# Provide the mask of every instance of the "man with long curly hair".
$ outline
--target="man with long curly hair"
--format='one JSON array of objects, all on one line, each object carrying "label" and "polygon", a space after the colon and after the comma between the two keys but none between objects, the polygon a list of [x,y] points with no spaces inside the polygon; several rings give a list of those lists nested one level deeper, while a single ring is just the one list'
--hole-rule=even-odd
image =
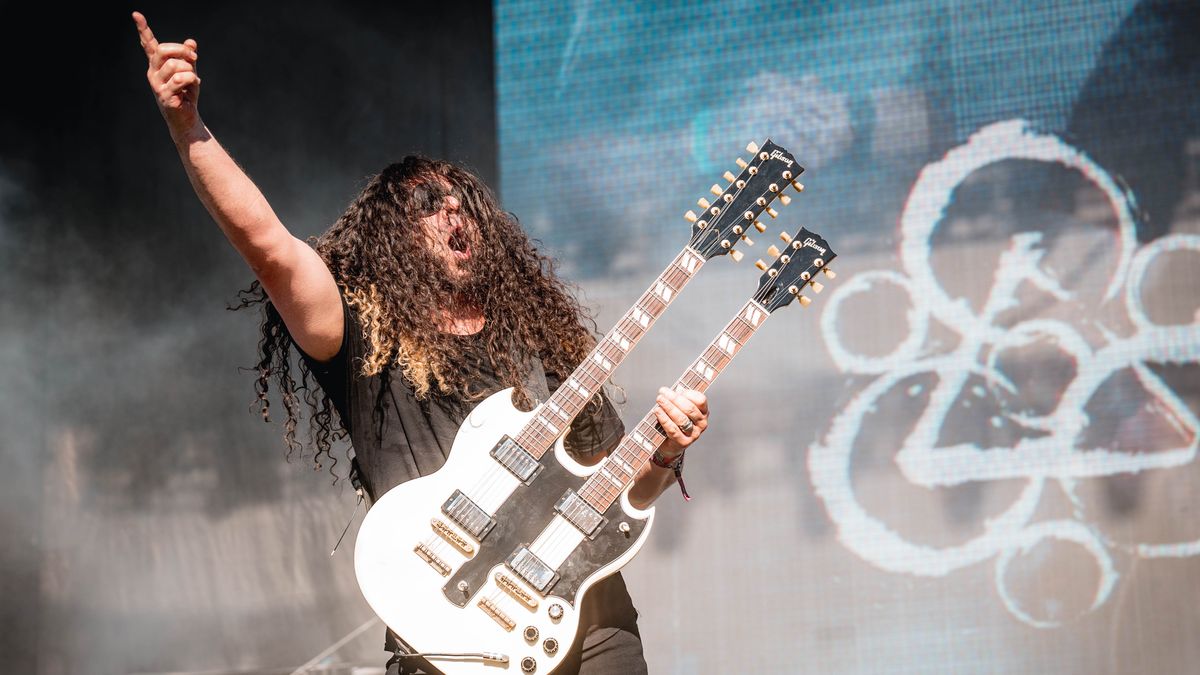
[{"label": "man with long curly hair", "polygon": [[[349,436],[362,482],[372,502],[396,484],[435,472],[444,463],[460,423],[474,405],[491,393],[514,386],[519,405],[527,408],[563,381],[595,346],[595,326],[555,274],[552,262],[538,253],[513,217],[501,210],[491,192],[476,176],[448,162],[409,156],[375,174],[335,224],[310,244],[291,235],[257,188],[219,144],[198,115],[197,42],[157,43],[142,14],[132,13],[149,63],[147,77],[196,193],[257,278],[242,296],[241,306],[262,304],[264,312],[257,392],[266,418],[268,382],[277,382],[286,412],[285,439],[289,454],[300,445],[294,437],[301,395],[311,408],[311,437],[318,469],[335,439]],[[634,673],[646,671],[633,605],[619,572],[594,585],[584,598],[579,634],[559,672]],[[703,393],[662,388],[655,411],[668,439],[659,452],[666,458],[678,457],[707,427],[708,411]],[[567,433],[564,443],[577,460],[590,465],[602,460],[624,435],[623,427],[607,397],[597,396]],[[648,463],[635,479],[629,496],[634,505],[645,509],[674,479],[673,471]],[[398,655],[388,662],[388,674],[417,672],[417,664]],[[291,346],[299,352],[299,383],[291,372]],[[310,375],[320,384],[319,392],[307,387]],[[387,648],[397,649],[389,630]]]}]

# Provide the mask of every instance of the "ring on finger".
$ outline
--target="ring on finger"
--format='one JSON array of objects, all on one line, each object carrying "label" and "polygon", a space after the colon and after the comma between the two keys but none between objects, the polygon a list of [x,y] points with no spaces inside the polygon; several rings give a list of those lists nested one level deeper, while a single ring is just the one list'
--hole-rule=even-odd
[{"label": "ring on finger", "polygon": [[690,434],[690,433],[695,426],[689,416],[683,423],[678,425],[681,432],[686,435]]}]

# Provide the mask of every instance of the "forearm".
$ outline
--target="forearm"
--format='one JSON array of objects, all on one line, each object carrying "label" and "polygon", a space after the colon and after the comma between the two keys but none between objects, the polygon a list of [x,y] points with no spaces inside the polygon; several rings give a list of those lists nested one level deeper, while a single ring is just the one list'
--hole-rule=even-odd
[{"label": "forearm", "polygon": [[646,462],[635,477],[633,484],[630,488],[629,495],[630,504],[639,509],[644,509],[650,506],[669,486],[675,482],[675,478],[673,470],[660,467],[651,462]]},{"label": "forearm", "polygon": [[242,169],[216,140],[199,118],[191,130],[171,133],[183,165],[197,195],[231,243],[261,279],[263,270],[268,268],[273,257],[284,254],[294,240],[260,191]]}]

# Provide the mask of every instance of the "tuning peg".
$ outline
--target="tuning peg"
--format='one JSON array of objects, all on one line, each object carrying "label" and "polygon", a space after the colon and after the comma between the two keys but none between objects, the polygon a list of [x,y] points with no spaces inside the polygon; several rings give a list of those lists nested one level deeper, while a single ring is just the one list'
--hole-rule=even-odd
[{"label": "tuning peg", "polygon": [[779,238],[785,243],[790,244],[793,238],[786,232],[780,232]]},{"label": "tuning peg", "polygon": [[780,195],[779,200],[785,206],[790,204],[792,200],[790,196],[786,195]]},{"label": "tuning peg", "polygon": [[710,190],[714,195],[719,196],[723,193],[723,189],[719,185],[714,183],[710,188]]},{"label": "tuning peg", "polygon": [[771,218],[775,218],[778,216],[778,212],[772,208],[770,207],[766,207],[765,210]]},{"label": "tuning peg", "polygon": [[754,228],[761,233],[765,231],[766,227],[767,226],[756,220],[753,223]]},{"label": "tuning peg", "polygon": [[805,187],[803,184],[797,181],[792,181],[791,184],[796,191],[800,192],[804,191]]},{"label": "tuning peg", "polygon": [[812,301],[810,297],[800,295],[802,296],[798,296],[798,300],[801,305],[806,307],[811,304]]},{"label": "tuning peg", "polygon": [[723,178],[730,183],[733,183],[737,178],[728,170],[723,173]]},{"label": "tuning peg", "polygon": [[746,161],[739,157],[734,161],[741,169],[745,169],[748,165]]},{"label": "tuning peg", "polygon": [[738,250],[731,250],[729,256],[736,262],[740,262],[744,256],[742,252]]},{"label": "tuning peg", "polygon": [[810,287],[811,286],[814,292],[819,294],[824,288],[823,284],[814,281],[810,283]]},{"label": "tuning peg", "polygon": [[768,255],[772,257],[777,257],[780,255],[780,251],[775,245],[771,245],[767,250]]},{"label": "tuning peg", "polygon": [[746,147],[746,151],[752,154],[756,154],[759,150],[759,146],[753,141],[748,143]]},{"label": "tuning peg", "polygon": [[685,220],[689,222],[695,222],[698,220],[698,216],[692,210],[688,210],[684,215]]},{"label": "tuning peg", "polygon": [[753,246],[754,242],[745,235],[742,235],[741,238],[745,241],[748,246]]},{"label": "tuning peg", "polygon": [[824,270],[825,275],[831,280],[835,279],[837,275],[832,269],[826,267]]},{"label": "tuning peg", "polygon": [[701,198],[696,202],[701,208],[707,209],[711,206],[710,202],[705,198]]},{"label": "tuning peg", "polygon": [[768,266],[762,259],[758,259],[755,264],[756,267],[764,272]]}]

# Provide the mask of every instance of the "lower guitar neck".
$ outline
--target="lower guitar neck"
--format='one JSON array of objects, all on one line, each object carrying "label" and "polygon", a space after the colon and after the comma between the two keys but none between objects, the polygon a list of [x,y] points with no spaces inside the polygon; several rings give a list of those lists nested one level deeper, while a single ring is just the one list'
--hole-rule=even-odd
[{"label": "lower guitar neck", "polygon": [[[618,446],[584,484],[578,492],[598,513],[604,513],[631,482],[666,438],[652,409],[641,420],[622,440]],[[752,298],[712,341],[684,373],[678,378],[673,386],[675,390],[686,388],[704,392],[771,314]]]}]

